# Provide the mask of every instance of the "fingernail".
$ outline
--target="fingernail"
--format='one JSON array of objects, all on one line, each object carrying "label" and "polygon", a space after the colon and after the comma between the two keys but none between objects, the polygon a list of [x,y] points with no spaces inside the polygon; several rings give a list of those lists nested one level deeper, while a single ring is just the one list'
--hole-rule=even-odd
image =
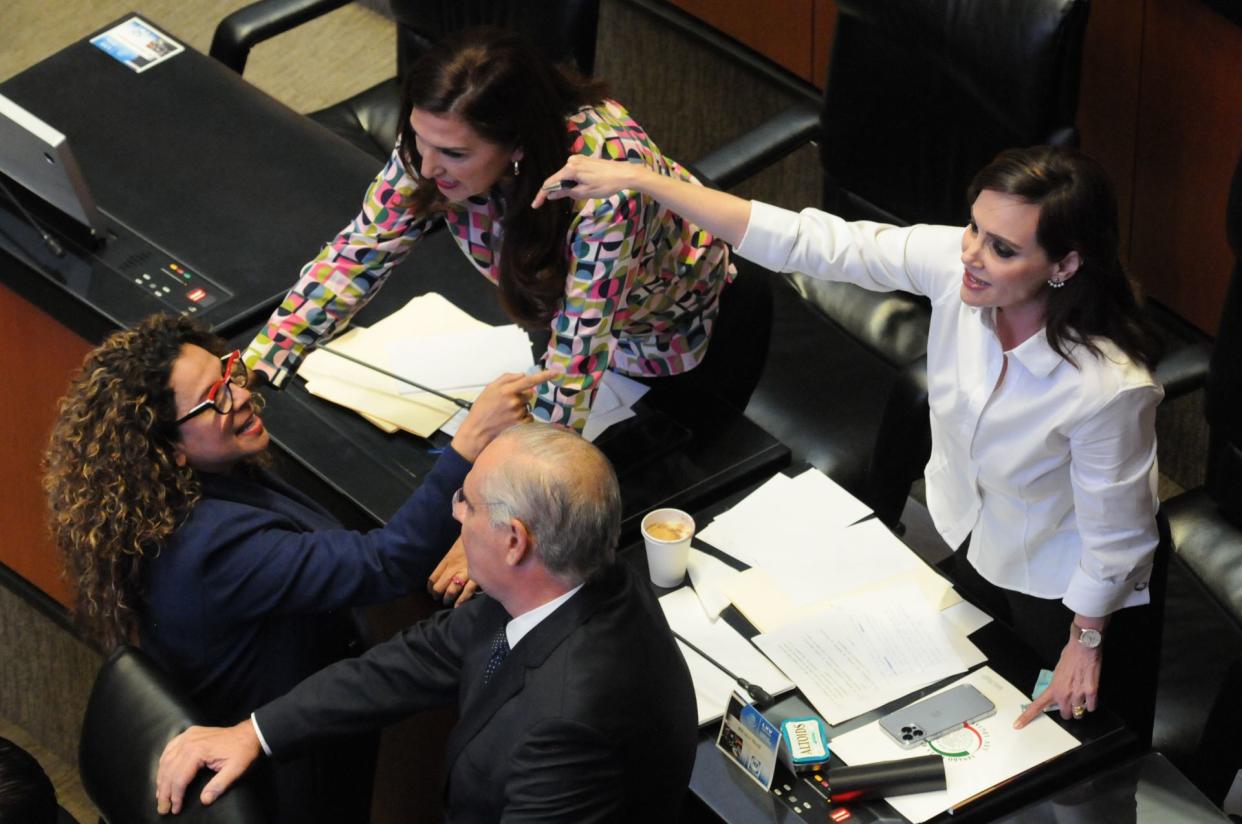
[{"label": "fingernail", "polygon": [[202,798],[204,805],[209,805],[214,802],[216,796],[214,792],[207,791],[203,793]]}]

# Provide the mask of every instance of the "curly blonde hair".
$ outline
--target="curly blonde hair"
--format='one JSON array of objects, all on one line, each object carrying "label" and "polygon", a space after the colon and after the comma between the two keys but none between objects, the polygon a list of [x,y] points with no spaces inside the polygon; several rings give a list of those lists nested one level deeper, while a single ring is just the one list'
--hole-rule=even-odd
[{"label": "curly blonde hair", "polygon": [[200,499],[201,486],[193,470],[178,464],[175,446],[179,439],[174,394],[169,382],[172,367],[185,345],[196,345],[219,355],[224,343],[198,323],[181,317],[152,316],[131,329],[114,333],[88,355],[59,403],[59,414],[45,455],[43,486],[47,498],[54,541],[67,561],[67,575],[76,588],[75,617],[87,634],[106,649],[135,639],[146,559],[155,556]]}]

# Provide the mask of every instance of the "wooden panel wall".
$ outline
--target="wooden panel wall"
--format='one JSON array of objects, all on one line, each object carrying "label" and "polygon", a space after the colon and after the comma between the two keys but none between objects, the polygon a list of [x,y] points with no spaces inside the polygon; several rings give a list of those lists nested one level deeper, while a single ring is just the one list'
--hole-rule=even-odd
[{"label": "wooden panel wall", "polygon": [[747,0],[669,0],[671,4],[678,7],[765,56],[802,79],[821,87],[826,76],[826,57],[830,46],[836,9],[833,0],[766,0],[760,5]]},{"label": "wooden panel wall", "polygon": [[47,532],[40,466],[43,452],[55,415],[55,404],[65,390],[69,376],[92,346],[47,314],[7,288],[0,285],[0,327],[5,330],[6,344],[0,348],[0,370],[6,385],[0,411],[0,463],[4,476],[4,489],[0,499],[0,523],[4,526],[0,543],[0,561],[67,607],[71,605],[73,592],[60,573],[62,565]]},{"label": "wooden panel wall", "polygon": [[1136,130],[1130,251],[1131,266],[1150,294],[1205,331],[1215,334],[1233,259],[1225,241],[1224,214],[1230,181],[1242,147],[1242,29],[1197,0],[1145,0],[1138,125]]}]

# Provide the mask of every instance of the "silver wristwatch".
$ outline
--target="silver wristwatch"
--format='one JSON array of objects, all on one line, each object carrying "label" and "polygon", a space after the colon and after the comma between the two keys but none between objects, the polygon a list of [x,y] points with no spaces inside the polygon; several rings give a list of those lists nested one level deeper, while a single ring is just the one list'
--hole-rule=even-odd
[{"label": "silver wristwatch", "polygon": [[1079,626],[1076,622],[1072,625],[1078,632],[1078,642],[1084,647],[1091,649],[1097,648],[1101,645],[1103,637],[1102,633],[1099,629],[1086,628]]}]

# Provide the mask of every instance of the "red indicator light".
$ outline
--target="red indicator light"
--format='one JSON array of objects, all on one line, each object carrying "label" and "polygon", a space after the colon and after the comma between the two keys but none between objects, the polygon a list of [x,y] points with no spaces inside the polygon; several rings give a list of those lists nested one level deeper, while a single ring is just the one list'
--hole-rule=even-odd
[{"label": "red indicator light", "polygon": [[838,823],[846,821],[852,817],[850,811],[847,809],[839,808],[832,811],[829,816],[833,821]]},{"label": "red indicator light", "polygon": [[193,302],[200,302],[207,294],[206,290],[200,287],[197,287],[186,293],[186,297]]}]

